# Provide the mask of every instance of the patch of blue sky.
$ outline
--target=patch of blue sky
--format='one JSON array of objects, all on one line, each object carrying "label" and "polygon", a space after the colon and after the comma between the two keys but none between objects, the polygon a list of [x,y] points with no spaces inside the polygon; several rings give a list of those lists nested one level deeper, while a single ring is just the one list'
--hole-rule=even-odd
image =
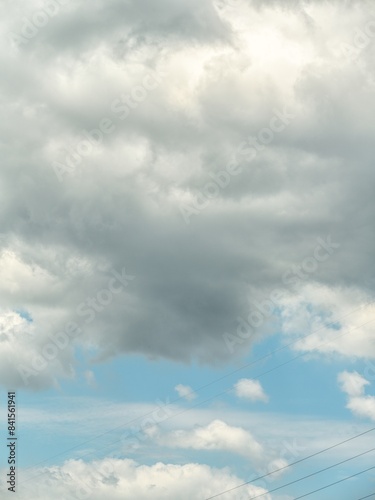
[{"label": "patch of blue sky", "polygon": [[[59,408],[64,408],[78,415],[86,400],[97,398],[98,404],[102,405],[106,402],[115,404],[128,403],[157,405],[158,401],[164,403],[179,399],[174,386],[181,384],[189,386],[195,390],[203,386],[208,386],[196,392],[198,397],[192,401],[179,400],[177,404],[188,411],[192,407],[210,410],[214,418],[225,420],[228,412],[237,411],[251,414],[263,412],[270,415],[292,415],[295,419],[307,417],[311,420],[352,422],[353,418],[346,406],[346,396],[338,389],[337,374],[346,369],[364,371],[360,361],[352,361],[350,365],[339,356],[322,362],[323,357],[315,358],[310,354],[291,360],[301,353],[285,348],[267,357],[267,355],[283,346],[280,336],[270,336],[245,356],[220,369],[195,363],[191,365],[162,360],[153,361],[138,355],[120,357],[108,363],[92,364],[80,349],[76,350],[76,368],[78,376],[75,380],[61,380],[58,392],[55,387],[41,393],[19,391],[20,417],[20,435],[23,441],[19,454],[19,464],[29,466],[46,459],[45,465],[59,464],[69,457],[80,457],[85,450],[93,450],[92,455],[85,456],[84,461],[105,456],[108,449],[104,447],[118,436],[118,432],[109,435],[109,439],[103,437],[86,444],[87,436],[82,435],[81,425],[67,429],[68,424],[64,423],[64,432],[55,432],[50,428],[44,432],[38,432],[30,425],[22,427],[22,411],[26,413],[31,409],[49,409],[59,415]],[[150,442],[144,448],[125,455],[150,464],[158,457],[179,463],[192,460],[220,467],[230,464],[241,477],[254,477],[254,472],[246,459],[232,454],[188,450],[162,449]],[[232,386],[241,378],[258,379],[269,398],[269,403],[250,401],[236,396]],[[110,415],[103,430],[108,430],[127,423],[128,417],[113,420]],[[89,385],[85,376],[87,369],[94,373],[95,385]],[[95,404],[91,403],[95,419]],[[252,432],[257,437],[257,427]],[[259,358],[266,356],[262,361],[256,362]],[[331,498],[322,494],[319,498]],[[248,349],[243,344],[243,353]],[[198,424],[192,420],[191,426]]]},{"label": "patch of blue sky", "polygon": [[21,317],[25,319],[26,319],[26,321],[30,323],[33,322],[33,319],[31,315],[27,310],[22,309],[18,309],[14,311]]}]

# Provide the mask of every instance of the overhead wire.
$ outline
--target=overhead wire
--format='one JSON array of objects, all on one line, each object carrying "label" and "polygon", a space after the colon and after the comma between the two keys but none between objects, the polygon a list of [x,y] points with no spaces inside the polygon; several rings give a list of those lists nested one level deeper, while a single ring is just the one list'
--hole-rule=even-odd
[{"label": "overhead wire", "polygon": [[218,497],[222,495],[236,490],[244,486],[255,482],[287,469],[302,462],[338,447],[362,436],[374,431],[375,427],[354,436],[345,440],[330,446],[296,461],[274,470],[268,473],[261,476],[256,477],[251,480],[244,482],[236,486],[218,493],[205,499],[206,500],[211,500]]},{"label": "overhead wire", "polygon": [[375,470],[375,466],[373,466],[369,468],[352,475],[346,477],[340,480],[336,481],[318,489],[309,492],[303,495],[297,497],[292,500],[299,500],[308,496],[312,494],[326,489],[353,478],[365,473],[371,470]]},{"label": "overhead wire", "polygon": [[[109,433],[122,428],[141,419],[151,415],[157,409],[159,410],[171,405],[178,400],[183,399],[181,397],[165,405],[152,410],[152,411],[145,414],[101,434],[51,457],[26,468],[23,470],[28,470],[44,463],[48,460],[56,458],[76,449],[77,448]],[[250,366],[261,360],[270,356],[275,353],[312,335],[325,328],[327,325],[324,326],[316,331],[301,337],[300,337],[291,343],[281,347],[233,372],[222,377],[218,380],[225,378],[245,367]],[[182,410],[164,419],[166,421],[176,417],[217,398],[231,391],[233,387],[230,387],[223,391],[188,408]],[[306,355],[308,353],[304,352],[258,375],[257,374],[257,379],[276,370],[281,367],[285,366],[298,359]],[[374,321],[374,319],[360,325],[329,340],[317,345],[316,348],[320,347],[339,338],[344,336],[361,327]],[[24,480],[23,483],[45,474],[46,470],[38,474]],[[372,301],[355,309],[345,317],[362,308],[374,302]],[[116,440],[98,450],[101,451],[116,443],[120,440]],[[97,452],[92,452],[92,451],[79,456],[79,458],[82,458]],[[126,436],[129,438],[138,434],[136,433]],[[336,320],[328,324],[337,324],[337,318]],[[203,388],[216,382],[214,381],[201,388]]]}]

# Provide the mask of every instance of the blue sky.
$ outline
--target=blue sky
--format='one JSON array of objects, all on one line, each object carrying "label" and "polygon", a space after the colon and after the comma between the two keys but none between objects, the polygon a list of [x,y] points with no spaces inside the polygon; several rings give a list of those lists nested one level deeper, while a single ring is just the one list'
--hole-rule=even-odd
[{"label": "blue sky", "polygon": [[[308,0],[70,0],[17,0],[2,2],[0,60],[4,69],[0,78],[1,141],[0,204],[0,432],[2,439],[0,470],[0,498],[82,500],[127,499],[148,500],[235,500],[358,499],[375,492],[374,460],[375,376],[374,181],[373,163],[375,60],[375,9],[370,1]],[[17,392],[17,474],[15,494],[7,489],[8,459],[6,405],[8,390]]]},{"label": "blue sky", "polygon": [[[171,362],[146,360],[137,355],[90,367],[93,377],[89,383],[84,374],[88,366],[86,356],[77,353],[77,375],[74,380],[61,383],[59,388],[39,393],[20,392],[18,400],[19,408],[18,416],[20,429],[19,466],[26,469],[20,480],[27,480],[33,466],[62,466],[68,458],[82,459],[87,462],[105,457],[109,452],[119,452],[121,448],[121,437],[139,433],[141,419],[136,417],[149,413],[158,404],[171,402],[172,414],[159,425],[163,429],[190,428],[203,427],[211,419],[220,419],[235,426],[240,424],[290,463],[371,429],[371,420],[357,420],[345,407],[346,399],[337,384],[337,374],[348,368],[346,360],[295,359],[285,366],[279,366],[297,356],[288,349],[284,349],[257,364],[253,362],[282,346],[272,338],[257,347],[253,355],[242,359],[223,370],[197,366],[185,366]],[[279,467],[266,465],[254,467],[243,457],[221,451],[179,450],[158,445],[141,432],[140,448],[123,452],[125,456],[151,466],[157,456],[176,464],[203,462],[217,468],[229,467],[244,481],[266,474]],[[296,465],[280,477],[267,480],[267,490],[276,488],[375,447],[374,435],[369,433],[346,445]],[[281,492],[293,498],[372,466],[372,454],[370,453],[338,467],[275,492],[272,498],[283,498]],[[371,484],[371,472],[367,475],[319,493],[319,498],[332,499],[332,492],[343,498],[354,498],[364,485]],[[239,398],[235,393],[234,384],[244,378],[259,381],[269,399],[267,402]],[[177,381],[196,390],[196,399],[190,401],[180,398],[175,388]],[[360,372],[362,365],[360,361],[351,364],[351,370]],[[54,422],[50,420],[60,414],[63,418]]]}]

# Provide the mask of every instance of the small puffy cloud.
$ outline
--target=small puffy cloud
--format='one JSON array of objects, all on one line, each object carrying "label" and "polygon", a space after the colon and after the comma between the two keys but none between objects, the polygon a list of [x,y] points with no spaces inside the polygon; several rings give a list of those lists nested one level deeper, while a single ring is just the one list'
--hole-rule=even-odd
[{"label": "small puffy cloud", "polygon": [[350,372],[344,371],[338,375],[338,380],[342,390],[344,392],[351,397],[358,397],[364,395],[364,390],[366,385],[369,385],[369,382],[357,372]]},{"label": "small puffy cloud", "polygon": [[248,399],[252,401],[260,401],[267,402],[269,399],[267,395],[265,394],[263,389],[259,381],[250,379],[240,379],[235,385],[234,387],[236,395],[240,398]]},{"label": "small puffy cloud", "polygon": [[176,391],[180,397],[185,399],[189,401],[194,400],[197,396],[194,390],[189,386],[178,384],[175,388]]},{"label": "small puffy cloud", "polygon": [[344,371],[338,375],[338,380],[342,391],[348,395],[348,401],[346,406],[354,415],[365,418],[368,418],[375,421],[375,396],[365,396],[365,386],[370,384],[369,381],[356,372],[350,372]]},{"label": "small puffy cloud", "polygon": [[177,448],[201,450],[219,450],[234,453],[258,462],[264,457],[264,450],[261,444],[257,442],[253,436],[247,431],[240,427],[231,426],[220,420],[215,420],[204,427],[198,427],[192,430],[177,430],[169,433],[160,438],[160,444],[172,446]]},{"label": "small puffy cloud", "polygon": [[375,396],[367,396],[361,397],[351,398],[347,404],[347,408],[349,409],[356,415],[363,418],[367,418],[375,421]]},{"label": "small puffy cloud", "polygon": [[[365,293],[356,287],[327,286],[314,282],[304,283],[302,279],[298,289],[298,294],[284,294],[278,304],[281,311],[281,329],[288,339],[295,339],[293,350],[314,353],[320,353],[330,357],[337,356],[375,358],[375,352],[373,338],[373,322],[375,310],[375,305]],[[334,258],[335,254],[330,258]]]},{"label": "small puffy cloud", "polygon": [[[32,471],[33,481],[25,481],[18,486],[21,497],[30,500],[39,500],[53,498],[59,498],[63,500],[69,500],[73,498],[88,498],[92,500],[133,498],[139,500],[169,500],[178,498],[180,500],[203,499],[234,487],[244,481],[230,473],[228,469],[216,469],[203,464],[190,463],[181,465],[158,463],[151,465],[141,465],[132,460],[124,459],[106,459],[85,464],[82,460],[70,460],[61,465]],[[247,485],[240,489],[222,496],[223,500],[245,500],[261,494],[265,500],[271,499],[264,488],[253,485]],[[0,486],[5,487],[3,480]]]}]

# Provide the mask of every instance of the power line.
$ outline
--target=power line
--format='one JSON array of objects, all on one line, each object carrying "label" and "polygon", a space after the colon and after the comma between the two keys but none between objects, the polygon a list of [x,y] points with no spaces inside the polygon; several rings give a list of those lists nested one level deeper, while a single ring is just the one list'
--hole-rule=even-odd
[{"label": "power line", "polygon": [[372,493],[364,497],[362,497],[356,500],[364,500],[371,497],[371,496],[375,496],[375,492],[373,493]]},{"label": "power line", "polygon": [[[26,468],[25,470],[27,470],[42,464],[49,460],[53,459],[62,455],[109,433],[115,430],[121,429],[125,426],[130,424],[154,413],[155,409],[141,416],[135,418],[117,427],[103,433],[60,453]],[[185,413],[231,391],[233,387],[230,387],[223,391],[188,408],[174,414],[164,419],[166,421]],[[279,365],[256,376],[259,378],[280,368],[306,355],[308,353],[304,352]],[[323,329],[323,327],[316,331],[299,338],[291,343],[286,345],[259,359],[241,368],[252,365],[258,361],[267,357],[278,351],[303,339]],[[370,323],[375,320],[370,320],[348,331],[318,345],[316,347],[322,346],[332,341],[345,336],[363,326]],[[116,440],[107,445],[99,449],[101,451],[118,442],[120,440]],[[175,402],[183,398],[179,398],[157,409],[166,408]],[[25,480],[23,483],[44,474],[46,472],[42,472]],[[78,458],[80,458],[90,455],[96,452],[88,452]],[[137,435],[137,432],[127,436],[130,438]],[[335,321],[328,324],[335,324],[337,320]],[[352,313],[357,310],[361,308],[356,308]],[[206,386],[211,385],[215,382],[212,382]],[[226,376],[220,378],[220,380],[226,377]],[[234,373],[241,369],[237,369]]]},{"label": "power line", "polygon": [[220,496],[226,493],[228,493],[254,482],[291,467],[304,461],[310,458],[312,458],[325,452],[358,438],[371,432],[375,430],[375,426],[373,428],[354,436],[336,444],[314,453],[287,465],[272,471],[266,474],[240,484],[227,490],[221,492],[210,497],[204,500],[211,500]]},{"label": "power line", "polygon": [[369,471],[375,469],[375,466],[374,466],[342,479],[330,484],[313,491],[309,492],[308,493],[301,496],[295,498],[294,500],[299,500],[314,493],[321,491],[337,484],[341,483],[354,477],[356,477]]},{"label": "power line", "polygon": [[272,493],[286,487],[299,482],[326,471],[352,460],[369,453],[375,450],[375,448],[373,448],[367,451],[339,462],[315,472],[311,473],[296,480],[294,480],[288,483],[286,483],[276,488],[269,490],[264,493],[255,496],[250,498],[249,500],[254,500],[270,493]]},{"label": "power line", "polygon": [[[165,418],[164,421],[170,420],[170,419],[185,413],[201,405],[229,392],[232,388],[231,387],[217,394],[188,408],[174,414],[169,417]],[[257,375],[257,378],[272,372],[281,367],[291,363],[295,360],[300,358],[306,355],[308,353],[302,353],[285,362],[261,374]],[[332,340],[335,340],[348,334],[366,324],[370,323],[375,320],[371,320],[364,323],[344,333],[337,336],[332,339],[322,343],[316,347],[319,347],[328,343]],[[74,449],[95,439],[96,438],[92,438],[64,452],[58,454],[50,458],[52,459]],[[133,420],[115,428],[114,430],[116,430],[123,427],[123,426],[138,420],[143,416],[133,419]],[[103,450],[116,443],[120,440],[116,440],[105,446],[99,449]],[[32,479],[44,474],[46,472],[42,472],[24,481],[25,482]],[[89,452],[82,455],[78,458],[81,458],[92,454],[95,452]],[[129,435],[128,437],[136,436],[137,432]],[[45,462],[46,460],[41,461],[38,465]],[[153,411],[145,415],[149,415],[153,413]],[[97,437],[107,434],[109,431],[107,432]],[[31,467],[26,468],[30,469]]]},{"label": "power line", "polygon": [[[370,301],[335,320],[314,331],[309,334],[302,336],[297,339],[274,350],[269,353],[246,364],[237,369],[230,372],[223,376],[195,389],[196,393],[228,377],[262,361],[283,350],[308,337],[317,333],[330,325],[334,325],[340,320],[369,305],[375,303],[375,301]],[[175,403],[184,399],[183,397],[179,397],[160,407],[154,408],[153,410],[126,422],[118,426],[85,441],[75,446],[65,450],[53,456],[36,463],[24,469],[25,471],[31,469],[48,461],[61,456],[69,452],[74,450],[80,446],[87,444],[95,440],[121,428],[151,415],[156,411],[170,406]],[[211,400],[210,399],[201,402],[204,403]],[[301,356],[298,356],[292,359],[296,359]],[[199,405],[196,405],[191,407],[193,408]],[[221,392],[218,396],[222,395]]]}]

